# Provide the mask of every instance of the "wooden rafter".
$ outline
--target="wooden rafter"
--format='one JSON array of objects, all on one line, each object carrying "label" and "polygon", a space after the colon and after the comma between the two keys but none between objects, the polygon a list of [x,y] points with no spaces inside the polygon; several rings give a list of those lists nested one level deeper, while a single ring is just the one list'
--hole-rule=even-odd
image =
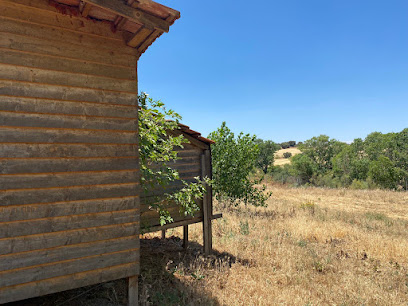
[{"label": "wooden rafter", "polygon": [[166,21],[157,17],[148,14],[136,8],[134,8],[122,2],[109,0],[82,0],[87,3],[104,9],[135,22],[142,25],[147,28],[151,30],[159,30],[165,32],[169,32],[169,23]]},{"label": "wooden rafter", "polygon": [[88,3],[84,3],[84,4],[81,10],[81,13],[83,17],[88,17],[90,10],[92,6],[92,5]]}]

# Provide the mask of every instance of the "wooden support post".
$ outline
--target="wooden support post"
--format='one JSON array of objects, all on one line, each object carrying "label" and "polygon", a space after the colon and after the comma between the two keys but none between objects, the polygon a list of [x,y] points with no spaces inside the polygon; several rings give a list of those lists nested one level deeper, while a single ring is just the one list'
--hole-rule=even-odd
[{"label": "wooden support post", "polygon": [[183,228],[183,248],[186,249],[188,248],[188,225],[184,225]]},{"label": "wooden support post", "polygon": [[161,239],[163,239],[163,241],[166,237],[166,231],[164,228],[161,232]]},{"label": "wooden support post", "polygon": [[[210,186],[206,185],[206,193],[203,198],[202,204],[203,212],[203,236],[204,252],[207,257],[212,251],[212,220],[211,222],[212,214],[212,207],[211,209],[212,198]],[[207,177],[211,177],[210,165],[211,159],[210,150],[206,149],[208,150],[204,150],[204,153],[201,158],[202,178]]]},{"label": "wooden support post", "polygon": [[137,306],[138,304],[138,276],[133,276],[128,278],[128,306]]}]

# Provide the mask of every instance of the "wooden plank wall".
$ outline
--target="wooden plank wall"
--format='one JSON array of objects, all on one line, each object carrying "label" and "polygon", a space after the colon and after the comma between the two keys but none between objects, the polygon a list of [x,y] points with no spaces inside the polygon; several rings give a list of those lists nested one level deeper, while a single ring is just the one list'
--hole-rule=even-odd
[{"label": "wooden plank wall", "polygon": [[0,0],[0,304],[115,279],[137,275],[139,271],[139,177],[137,145],[137,51],[125,45],[121,33],[113,33],[109,24],[62,14],[46,0]]},{"label": "wooden plank wall", "polygon": [[[201,176],[201,157],[204,150],[192,144],[185,144],[183,149],[177,149],[180,159],[170,165],[171,167],[179,171],[180,177],[183,181],[191,182],[195,181],[194,177]],[[172,184],[165,188],[159,187],[145,195],[142,190],[141,197],[141,225],[145,232],[149,232],[149,228],[159,226],[159,215],[154,210],[150,210],[148,203],[150,203],[155,196],[180,189],[183,185],[180,181]],[[175,222],[190,219],[193,217],[187,217],[180,214],[178,206],[174,205],[169,207],[169,211]],[[202,217],[203,213],[201,209],[200,211],[196,213],[194,217]]]}]

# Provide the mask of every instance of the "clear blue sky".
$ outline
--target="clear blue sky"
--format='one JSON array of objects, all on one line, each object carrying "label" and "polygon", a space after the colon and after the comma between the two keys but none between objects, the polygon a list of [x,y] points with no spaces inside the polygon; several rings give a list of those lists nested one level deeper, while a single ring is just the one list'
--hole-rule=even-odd
[{"label": "clear blue sky", "polygon": [[224,120],[235,133],[242,131],[279,142],[290,140],[302,141],[323,133],[343,141],[350,141],[374,131],[386,132],[399,131],[408,126],[408,0],[245,0],[198,1],[194,0],[163,0],[159,2],[181,11],[181,18],[171,27],[170,32],[161,36],[139,60],[139,89],[147,92],[154,98],[160,99],[183,116],[183,122],[205,135],[218,128]]}]

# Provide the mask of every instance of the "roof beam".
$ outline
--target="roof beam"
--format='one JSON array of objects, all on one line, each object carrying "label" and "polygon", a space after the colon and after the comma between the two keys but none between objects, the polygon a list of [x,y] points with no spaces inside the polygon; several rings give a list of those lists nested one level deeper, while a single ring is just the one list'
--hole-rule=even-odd
[{"label": "roof beam", "polygon": [[153,30],[157,29],[165,32],[169,32],[169,23],[166,21],[157,17],[148,14],[136,8],[134,8],[122,2],[110,0],[82,0],[85,2],[109,11],[142,25],[149,29]]},{"label": "roof beam", "polygon": [[92,5],[88,3],[84,3],[83,7],[81,11],[81,15],[86,18],[87,17],[88,17],[90,10],[92,6]]}]

